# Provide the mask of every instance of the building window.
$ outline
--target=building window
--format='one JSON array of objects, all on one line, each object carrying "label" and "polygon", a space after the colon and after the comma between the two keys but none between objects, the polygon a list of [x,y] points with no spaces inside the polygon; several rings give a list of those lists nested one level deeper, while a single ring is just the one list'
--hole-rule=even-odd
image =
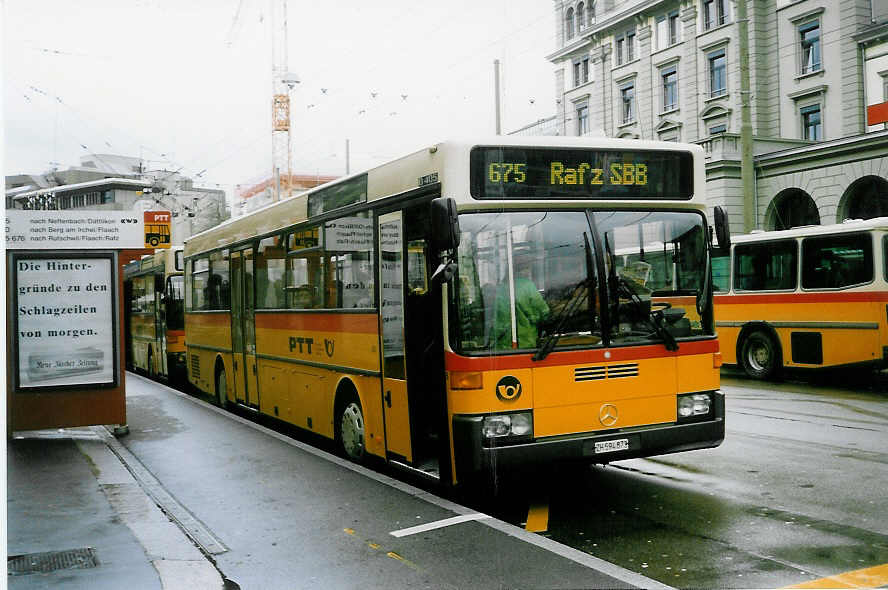
[{"label": "building window", "polygon": [[821,58],[820,25],[819,21],[815,20],[806,23],[798,27],[800,42],[800,73],[805,74],[818,71],[822,69]]},{"label": "building window", "polygon": [[590,66],[590,61],[588,57],[581,59],[575,59],[573,63],[574,88],[589,82]]},{"label": "building window", "polygon": [[808,140],[815,141],[823,139],[823,135],[821,109],[820,104],[816,104],[803,107],[800,110],[802,125],[802,133],[803,139]]},{"label": "building window", "polygon": [[635,30],[630,30],[615,37],[615,64],[618,66],[635,60],[634,49]]},{"label": "building window", "polygon": [[677,108],[678,102],[678,91],[677,87],[678,81],[677,70],[676,66],[672,66],[661,70],[663,105],[663,112],[671,111]]},{"label": "building window", "polygon": [[727,91],[726,74],[726,51],[723,49],[708,54],[710,93],[710,97],[715,97],[724,95]]},{"label": "building window", "polygon": [[727,128],[726,124],[719,124],[710,127],[708,131],[710,136],[711,136],[727,132]]},{"label": "building window", "polygon": [[703,29],[708,30],[725,24],[729,22],[728,5],[727,0],[703,0]]},{"label": "building window", "polygon": [[589,131],[589,119],[588,106],[584,105],[577,108],[576,112],[577,118],[577,136],[585,136]]},{"label": "building window", "polygon": [[567,11],[565,19],[565,35],[567,40],[573,39],[574,33],[574,9],[570,7]]},{"label": "building window", "polygon": [[680,42],[681,38],[679,22],[679,15],[678,11],[668,14],[668,24],[669,42],[671,46]]},{"label": "building window", "polygon": [[658,49],[664,49],[670,46],[677,44],[680,40],[679,15],[677,11],[658,17],[656,23],[656,41]]},{"label": "building window", "polygon": [[634,103],[635,99],[634,90],[634,84],[629,84],[622,87],[620,91],[621,95],[621,120],[622,124],[628,124],[634,122],[635,118],[635,107]]},{"label": "building window", "polygon": [[577,7],[576,15],[577,19],[577,25],[578,31],[582,31],[586,26],[586,14],[584,2],[580,2]]}]

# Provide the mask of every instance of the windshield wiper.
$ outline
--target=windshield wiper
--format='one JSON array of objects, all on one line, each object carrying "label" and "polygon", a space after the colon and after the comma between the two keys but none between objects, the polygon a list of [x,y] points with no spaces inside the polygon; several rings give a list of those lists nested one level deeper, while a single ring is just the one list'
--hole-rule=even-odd
[{"label": "windshield wiper", "polygon": [[573,287],[567,303],[561,310],[556,318],[550,323],[555,327],[552,331],[547,333],[542,344],[531,359],[535,361],[543,360],[550,354],[563,334],[562,330],[568,319],[573,317],[584,301],[591,298],[590,313],[590,334],[594,324],[595,279],[591,270],[592,256],[588,237],[584,231],[583,235],[585,244],[587,275]]},{"label": "windshield wiper", "polygon": [[[678,350],[679,346],[675,338],[666,327],[664,316],[662,309],[648,313],[639,314],[644,316],[645,321],[653,328],[655,333],[663,340],[666,349],[670,351]],[[618,287],[628,294],[629,298],[637,308],[639,310],[644,310],[645,306],[643,301],[629,281],[621,276],[617,275]]]}]

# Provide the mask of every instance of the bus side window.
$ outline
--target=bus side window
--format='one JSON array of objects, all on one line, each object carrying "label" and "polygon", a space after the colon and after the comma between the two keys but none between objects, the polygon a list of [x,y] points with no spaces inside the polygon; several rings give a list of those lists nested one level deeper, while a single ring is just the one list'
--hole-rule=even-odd
[{"label": "bus side window", "polygon": [[730,254],[715,254],[712,258],[712,266],[713,288],[715,292],[726,292],[730,290]]},{"label": "bus side window", "polygon": [[191,276],[192,284],[192,309],[198,311],[210,309],[208,303],[209,263],[208,258],[204,257],[193,261],[193,272]]},{"label": "bus side window", "polygon": [[850,234],[846,235],[811,238],[803,240],[803,274],[802,281],[803,287],[810,289],[819,289],[840,288],[867,283],[873,280],[874,276],[872,245],[869,234]]},{"label": "bus side window", "polygon": [[735,249],[735,289],[740,290],[788,290],[796,288],[797,246],[794,240],[781,241],[752,244],[740,244]]},{"label": "bus side window", "polygon": [[207,285],[206,309],[217,310],[225,310],[230,309],[229,255],[227,250],[212,252],[210,258],[210,274]]},{"label": "bus side window", "polygon": [[256,308],[261,309],[279,309],[284,307],[284,289],[285,253],[282,236],[274,236],[260,240],[256,261],[256,291],[257,295]]}]

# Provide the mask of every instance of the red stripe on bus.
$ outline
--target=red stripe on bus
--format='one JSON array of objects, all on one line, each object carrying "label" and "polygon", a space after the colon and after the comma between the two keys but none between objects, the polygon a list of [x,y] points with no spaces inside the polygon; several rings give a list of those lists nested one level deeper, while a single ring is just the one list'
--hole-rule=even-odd
[{"label": "red stripe on bus", "polygon": [[871,291],[869,292],[851,292],[764,294],[724,295],[715,295],[714,302],[719,305],[797,303],[847,303],[888,302],[888,292]]},{"label": "red stripe on bus", "polygon": [[[450,371],[475,371],[508,370],[609,362],[622,362],[655,358],[685,356],[720,352],[718,339],[706,340],[680,343],[677,351],[672,352],[665,350],[664,345],[652,345],[632,347],[573,351],[553,352],[543,361],[532,361],[532,354],[503,355],[488,357],[465,357],[449,351],[445,358],[446,369]],[[606,352],[610,352],[610,358],[605,357]]]},{"label": "red stripe on bus", "polygon": [[373,313],[364,314],[310,313],[262,313],[255,316],[257,328],[270,329],[282,329],[298,331],[340,332],[351,333],[374,334],[378,333],[378,316]]}]

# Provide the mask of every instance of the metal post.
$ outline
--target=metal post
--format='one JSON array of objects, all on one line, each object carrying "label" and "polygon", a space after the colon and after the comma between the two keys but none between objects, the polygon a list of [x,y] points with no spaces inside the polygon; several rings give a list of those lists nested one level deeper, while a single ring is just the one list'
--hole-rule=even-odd
[{"label": "metal post", "polygon": [[755,194],[753,150],[753,138],[751,116],[751,98],[749,64],[749,25],[746,0],[737,0],[740,72],[741,124],[741,176],[743,191],[744,230],[746,234],[757,227],[757,212],[755,208]]},{"label": "metal post", "polygon": [[500,61],[498,59],[494,60],[495,94],[495,129],[496,135],[501,135],[501,107],[500,84]]}]

